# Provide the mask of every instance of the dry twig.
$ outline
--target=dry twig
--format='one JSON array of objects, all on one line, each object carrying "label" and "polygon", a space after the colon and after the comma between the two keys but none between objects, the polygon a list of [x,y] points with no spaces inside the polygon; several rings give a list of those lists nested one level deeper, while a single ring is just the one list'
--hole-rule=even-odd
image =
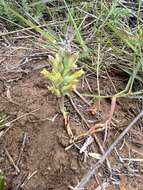
[{"label": "dry twig", "polygon": [[[84,122],[86,125],[89,130],[90,128],[90,127],[83,115],[78,109],[74,102],[73,101],[71,96],[69,94],[68,97],[69,98],[72,105],[78,114]],[[95,140],[98,145],[100,150],[102,154],[104,154],[104,150],[97,136],[95,135],[97,134],[93,134]],[[109,169],[110,172],[111,170],[111,168],[110,163],[108,159],[106,159],[107,165]]]},{"label": "dry twig", "polygon": [[90,106],[90,104],[80,93],[76,90],[74,90],[74,93],[85,103],[89,106]]},{"label": "dry twig", "polygon": [[24,151],[24,147],[27,139],[27,133],[25,131],[22,144],[18,158],[17,163],[18,166],[23,152]]},{"label": "dry twig", "polygon": [[30,181],[32,177],[36,175],[38,172],[36,169],[35,171],[30,174],[30,172],[24,182],[22,183],[20,187],[23,189],[24,186]]},{"label": "dry twig", "polygon": [[6,155],[8,158],[10,162],[13,166],[18,174],[19,172],[20,174],[20,169],[18,167],[15,163],[13,159],[6,148],[4,148]]},{"label": "dry twig", "polygon": [[97,175],[97,171],[100,167],[101,165],[109,155],[115,147],[127,133],[134,125],[143,115],[143,109],[134,119],[124,130],[118,137],[111,145],[103,155],[99,161],[94,165],[82,179],[79,183],[74,189],[75,190],[83,190],[86,185],[94,174],[95,177]]}]

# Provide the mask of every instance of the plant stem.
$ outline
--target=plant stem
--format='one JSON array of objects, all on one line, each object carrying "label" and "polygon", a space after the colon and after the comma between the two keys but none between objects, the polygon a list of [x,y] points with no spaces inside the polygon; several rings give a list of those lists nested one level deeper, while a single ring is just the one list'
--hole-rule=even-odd
[{"label": "plant stem", "polygon": [[58,98],[58,102],[60,110],[62,114],[65,112],[64,101],[64,96],[62,96]]},{"label": "plant stem", "polygon": [[65,109],[64,102],[64,98],[66,97],[62,96],[58,98],[58,102],[60,110],[63,115],[64,118],[65,126],[67,125],[67,113]]}]

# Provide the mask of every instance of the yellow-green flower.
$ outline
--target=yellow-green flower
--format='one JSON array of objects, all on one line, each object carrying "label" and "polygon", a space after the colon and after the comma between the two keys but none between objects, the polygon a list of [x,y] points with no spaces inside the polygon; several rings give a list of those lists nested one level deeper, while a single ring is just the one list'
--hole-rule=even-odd
[{"label": "yellow-green flower", "polygon": [[41,72],[42,75],[48,80],[49,80],[50,84],[48,88],[50,91],[58,97],[61,97],[67,94],[76,88],[77,83],[79,78],[84,74],[84,71],[81,69],[77,71],[74,72],[73,70],[75,69],[77,60],[78,60],[78,53],[70,53],[65,51],[61,49],[55,56],[55,58],[52,58],[50,61],[52,68],[51,72],[47,71],[47,69],[43,69]]}]

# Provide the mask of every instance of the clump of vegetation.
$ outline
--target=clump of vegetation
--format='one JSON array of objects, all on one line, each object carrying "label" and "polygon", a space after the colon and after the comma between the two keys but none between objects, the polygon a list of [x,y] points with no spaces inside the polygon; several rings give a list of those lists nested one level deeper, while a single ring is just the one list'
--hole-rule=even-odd
[{"label": "clump of vegetation", "polygon": [[71,91],[75,90],[79,78],[83,75],[84,71],[81,69],[77,71],[73,71],[76,67],[76,63],[78,59],[78,53],[74,53],[68,52],[62,49],[56,54],[55,58],[51,58],[50,62],[52,66],[52,70],[50,73],[48,70],[44,69],[41,71],[41,73],[48,81],[49,79],[50,84],[48,88],[51,92],[57,96],[59,100],[59,103],[60,109],[64,116],[65,116],[64,101],[64,96],[71,92]]},{"label": "clump of vegetation", "polygon": [[12,1],[7,1],[9,0],[4,1],[6,0],[1,0],[0,5],[0,17],[5,18],[3,19],[7,19],[14,22],[16,21],[16,18],[14,14],[11,14],[11,11],[10,13],[8,7],[12,7],[10,8],[15,9],[15,6]]},{"label": "clump of vegetation", "polygon": [[129,17],[130,15],[131,17],[131,11],[129,9],[121,7],[119,7],[119,4],[117,0],[113,0],[111,6],[107,5],[110,3],[101,3],[102,11],[102,18],[104,21],[104,23],[107,23],[108,22],[113,25],[120,28],[124,26],[122,25],[125,25],[125,18]]},{"label": "clump of vegetation", "polygon": [[12,24],[16,23],[17,24],[24,25],[25,27],[25,23],[20,20],[15,14],[10,11],[10,9],[11,9],[21,14],[25,17],[25,16],[30,20],[35,21],[35,23],[41,21],[43,18],[44,13],[46,8],[44,4],[40,1],[34,0],[30,2],[29,0],[22,0],[18,1],[10,0],[12,1],[6,0],[1,0],[0,3],[0,17],[4,19],[4,21]]}]

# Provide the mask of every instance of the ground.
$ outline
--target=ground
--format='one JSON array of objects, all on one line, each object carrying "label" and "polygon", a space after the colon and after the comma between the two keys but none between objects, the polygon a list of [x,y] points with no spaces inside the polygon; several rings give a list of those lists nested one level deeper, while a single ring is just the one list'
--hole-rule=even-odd
[{"label": "ground", "polygon": [[[48,67],[48,62],[46,58],[27,61],[23,65],[20,58],[34,53],[30,50],[15,50],[15,54],[11,53],[3,47],[0,54],[11,55],[2,59],[0,66],[0,113],[6,116],[5,126],[0,135],[0,167],[6,175],[7,190],[16,190],[20,189],[29,190],[68,190],[75,186],[92,165],[98,160],[89,156],[85,162],[84,155],[79,153],[79,149],[83,144],[87,138],[87,136],[74,143],[72,147],[68,147],[71,143],[70,139],[64,126],[63,118],[59,111],[57,98],[50,93],[47,88],[48,82],[41,76],[40,71],[43,67]],[[106,185],[108,190],[118,189],[123,190],[139,190],[143,189],[142,183],[143,177],[143,167],[142,163],[143,159],[142,128],[142,121],[140,121],[126,136],[118,145],[108,159],[112,169],[112,173],[109,172],[109,168],[105,164],[96,178],[91,180],[86,190],[94,190],[100,184]],[[104,143],[104,131],[99,132],[95,132],[103,148],[106,149],[116,138],[123,129],[128,125],[138,112],[140,105],[135,101],[124,98],[117,102],[112,124],[108,130],[108,134]],[[77,107],[91,127],[98,123],[104,123],[108,118],[110,111],[111,103],[111,99],[101,99],[100,108],[98,99],[90,106],[83,102],[81,98],[72,93],[72,98]],[[70,113],[70,122],[72,131],[74,136],[78,136],[86,132],[85,123],[79,116],[74,108],[68,98],[66,98],[66,105],[67,109]],[[97,142],[93,142],[88,151],[101,154],[101,150]],[[80,81],[77,90],[82,93],[89,90],[83,81]],[[97,87],[94,78],[92,76],[87,79],[93,92]],[[101,83],[102,89],[108,91],[109,80],[103,78]],[[120,83],[120,87],[125,85],[119,74],[113,78]],[[91,100],[86,97],[86,100]]]}]

